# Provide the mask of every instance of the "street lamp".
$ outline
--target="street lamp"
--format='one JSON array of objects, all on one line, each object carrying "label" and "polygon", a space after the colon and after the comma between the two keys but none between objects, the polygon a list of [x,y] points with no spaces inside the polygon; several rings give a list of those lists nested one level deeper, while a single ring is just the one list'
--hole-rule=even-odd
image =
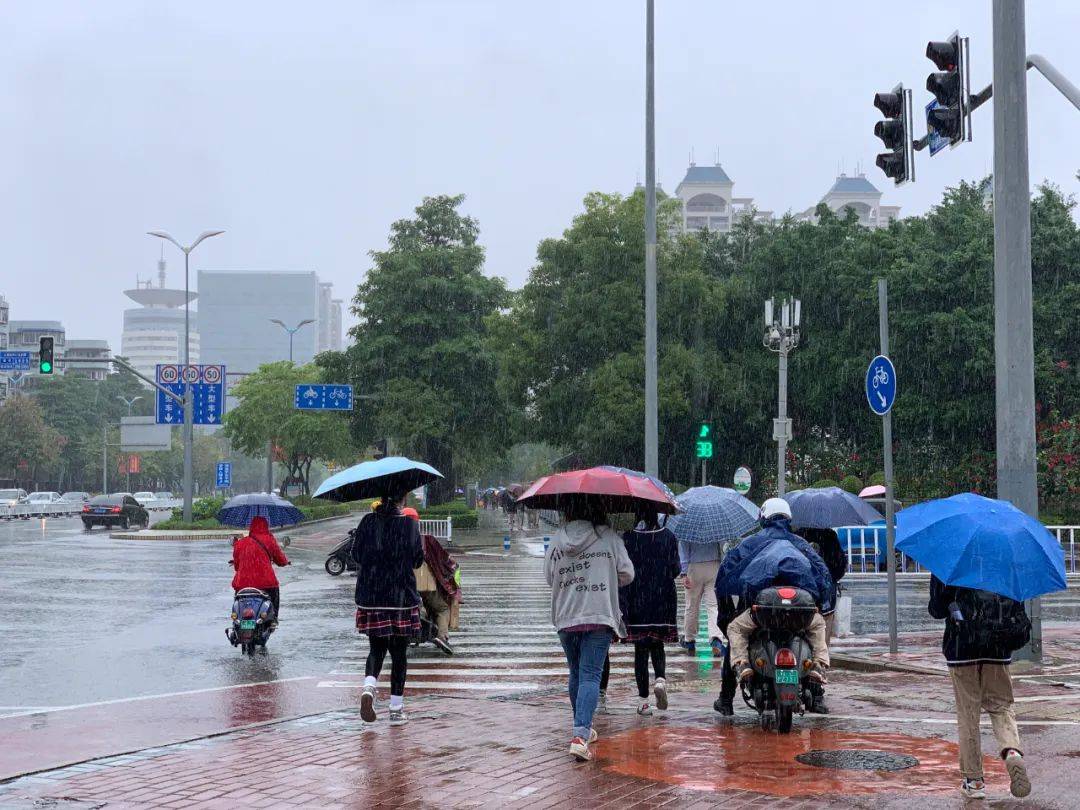
[{"label": "street lamp", "polygon": [[224,233],[223,229],[203,231],[190,246],[184,246],[165,231],[149,231],[149,235],[169,241],[183,251],[185,258],[185,301],[184,373],[181,378],[185,381],[184,392],[184,474],[183,487],[184,491],[183,520],[189,523],[192,519],[193,481],[192,471],[193,425],[192,398],[190,386],[187,382],[187,370],[190,365],[190,325],[189,260],[190,253],[205,239]]},{"label": "street lamp", "polygon": [[774,423],[773,437],[778,443],[777,472],[777,495],[782,498],[786,491],[786,454],[787,444],[791,437],[791,421],[787,416],[787,376],[788,354],[797,347],[800,339],[801,301],[791,298],[782,301],[777,312],[774,299],[765,300],[765,326],[763,345],[770,350],[779,354],[778,416]]},{"label": "street lamp", "polygon": [[284,329],[289,335],[289,362],[293,363],[293,338],[296,332],[305,325],[315,323],[314,319],[306,319],[301,321],[294,327],[290,328],[282,321],[278,319],[270,319],[270,322],[278,325]]}]

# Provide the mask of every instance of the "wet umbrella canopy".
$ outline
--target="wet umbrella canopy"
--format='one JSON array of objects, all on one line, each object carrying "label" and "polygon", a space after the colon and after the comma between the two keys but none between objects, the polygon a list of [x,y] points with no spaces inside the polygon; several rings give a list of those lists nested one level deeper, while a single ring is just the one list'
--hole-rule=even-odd
[{"label": "wet umbrella canopy", "polygon": [[784,497],[792,509],[792,525],[802,528],[811,528],[824,529],[842,526],[851,526],[868,525],[882,519],[882,515],[870,505],[857,496],[838,487],[810,488],[787,493]]},{"label": "wet umbrella canopy", "polygon": [[696,544],[703,544],[732,541],[758,527],[758,507],[733,489],[713,486],[690,488],[675,499],[681,512],[668,520],[666,524],[680,541]]},{"label": "wet umbrella canopy", "polygon": [[375,461],[364,462],[337,473],[324,481],[315,492],[313,497],[342,502],[402,493],[425,485],[438,478],[443,478],[442,474],[429,465],[403,457],[388,457]]},{"label": "wet umbrella canopy", "polygon": [[539,479],[522,494],[517,502],[529,508],[567,511],[579,506],[599,506],[609,513],[634,513],[642,509],[649,509],[659,513],[670,514],[677,510],[675,501],[649,479],[638,474],[617,471],[610,468],[595,467],[589,469],[558,473]]},{"label": "wet umbrella canopy", "polygon": [[916,505],[903,510],[897,514],[897,549],[916,560],[946,584],[990,591],[1020,601],[1067,588],[1063,549],[1055,537],[1038,521],[1005,501],[991,499],[972,493],[965,493]]},{"label": "wet umbrella canopy", "polygon": [[252,493],[235,496],[226,502],[216,516],[219,523],[230,526],[247,527],[253,518],[258,516],[266,518],[271,527],[293,525],[303,520],[304,514],[290,502],[272,493]]}]

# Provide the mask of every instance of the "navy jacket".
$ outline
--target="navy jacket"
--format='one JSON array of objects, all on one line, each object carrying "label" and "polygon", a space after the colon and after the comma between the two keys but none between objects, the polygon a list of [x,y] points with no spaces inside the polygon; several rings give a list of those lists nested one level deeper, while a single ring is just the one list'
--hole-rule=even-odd
[{"label": "navy jacket", "polygon": [[678,543],[671,531],[665,527],[655,531],[628,531],[623,536],[624,545],[634,567],[635,575],[633,582],[619,589],[620,609],[625,625],[675,625],[677,620],[677,594],[675,581],[680,573]]},{"label": "navy jacket", "polygon": [[836,597],[836,586],[824,561],[806,541],[791,531],[789,520],[781,518],[763,521],[760,532],[744,540],[727,554],[719,569],[715,584],[715,590],[718,601],[733,596],[740,597],[745,604],[751,604],[758,592],[749,593],[741,579],[742,573],[757,554],[776,540],[787,540],[809,560],[814,573],[814,583],[784,583],[803,587],[812,593],[822,613],[830,613],[835,609]]},{"label": "navy jacket", "polygon": [[359,522],[349,554],[357,567],[357,579],[355,591],[355,601],[358,606],[370,609],[392,609],[418,607],[421,602],[416,586],[414,570],[424,562],[424,558],[418,522],[393,510],[380,509],[367,515]]}]

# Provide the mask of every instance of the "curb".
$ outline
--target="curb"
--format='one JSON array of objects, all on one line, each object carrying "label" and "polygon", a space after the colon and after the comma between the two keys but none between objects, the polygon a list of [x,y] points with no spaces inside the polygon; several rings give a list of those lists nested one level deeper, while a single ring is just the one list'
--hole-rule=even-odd
[{"label": "curb", "polygon": [[[244,529],[235,527],[228,530],[149,530],[142,532],[118,532],[109,534],[110,539],[137,540],[153,541],[158,540],[172,540],[191,541],[228,539]],[[285,527],[278,527],[282,529],[290,529],[301,528],[331,521],[348,518],[356,513],[350,512],[346,514],[311,520]]]},{"label": "curb", "polygon": [[862,656],[843,653],[830,653],[831,668],[865,673],[884,672],[896,672],[908,674],[929,675],[943,677],[949,676],[947,670],[940,670],[935,668],[912,664],[873,659]]}]

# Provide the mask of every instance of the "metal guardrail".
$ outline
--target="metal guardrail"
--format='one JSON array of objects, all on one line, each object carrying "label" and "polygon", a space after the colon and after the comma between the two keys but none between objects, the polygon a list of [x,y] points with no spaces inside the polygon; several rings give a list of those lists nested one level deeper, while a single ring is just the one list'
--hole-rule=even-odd
[{"label": "metal guardrail", "polygon": [[421,519],[420,524],[420,530],[421,534],[429,534],[440,540],[444,540],[449,544],[453,542],[452,537],[452,516],[447,516],[447,519]]},{"label": "metal guardrail", "polygon": [[[64,502],[47,504],[31,504],[25,503],[8,506],[0,506],[0,519],[28,519],[36,517],[64,516],[73,517],[81,514],[84,504],[80,502]],[[165,500],[153,499],[140,503],[143,507],[149,511],[167,510],[180,507],[183,502],[178,499]]]}]

